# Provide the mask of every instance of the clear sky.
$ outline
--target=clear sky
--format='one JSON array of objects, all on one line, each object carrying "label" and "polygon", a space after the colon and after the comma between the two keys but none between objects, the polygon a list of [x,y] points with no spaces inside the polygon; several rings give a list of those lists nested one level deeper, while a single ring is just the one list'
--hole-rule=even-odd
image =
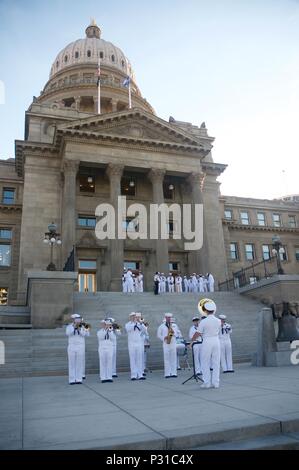
[{"label": "clear sky", "polygon": [[229,165],[221,179],[221,194],[271,198],[299,192],[299,11],[299,0],[79,0],[0,0],[0,78],[5,86],[5,103],[0,105],[0,158],[14,157],[14,139],[22,139],[24,134],[24,113],[30,104],[34,95],[38,96],[48,78],[51,65],[59,51],[69,43],[83,36],[91,17],[95,18],[102,31],[102,37],[120,47],[132,63],[138,84],[144,97],[152,104],[158,116],[168,121],[169,116],[198,125],[205,120],[210,135],[215,137],[213,156],[215,161]]}]

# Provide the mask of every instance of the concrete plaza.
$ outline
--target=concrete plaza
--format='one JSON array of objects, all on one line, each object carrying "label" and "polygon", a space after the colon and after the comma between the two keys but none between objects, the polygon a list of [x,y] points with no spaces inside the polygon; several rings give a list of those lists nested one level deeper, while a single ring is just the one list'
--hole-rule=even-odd
[{"label": "concrete plaza", "polygon": [[122,373],[113,383],[101,384],[97,375],[89,375],[83,385],[68,386],[66,376],[11,378],[0,380],[0,449],[9,449],[158,449],[227,448],[299,448],[299,368],[295,366],[275,368],[256,368],[246,364],[238,364],[235,374],[221,375],[221,389],[199,389],[199,383],[192,379],[183,386],[183,381],[191,375],[190,371],[181,371],[177,379],[164,379],[162,371],[155,371],[149,374],[146,381],[131,382],[127,373]]}]

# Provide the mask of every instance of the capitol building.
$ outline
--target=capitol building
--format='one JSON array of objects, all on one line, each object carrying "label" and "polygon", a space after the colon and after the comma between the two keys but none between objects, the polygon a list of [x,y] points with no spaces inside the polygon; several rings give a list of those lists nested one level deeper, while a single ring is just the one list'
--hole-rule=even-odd
[{"label": "capitol building", "polygon": [[[195,124],[179,121],[171,117],[167,122],[156,115],[153,104],[144,98],[129,60],[120,48],[103,39],[100,27],[93,22],[86,28],[85,38],[76,40],[62,49],[51,64],[49,79],[38,97],[34,97],[25,115],[24,140],[15,140],[15,157],[0,161],[0,304],[26,305],[29,272],[46,271],[49,262],[50,248],[42,241],[52,221],[57,227],[62,243],[53,249],[53,262],[59,272],[73,271],[79,274],[74,289],[85,292],[121,290],[121,278],[124,267],[143,272],[145,290],[153,290],[153,275],[155,271],[187,274],[212,272],[220,289],[231,280],[238,284],[241,274],[250,269],[250,277],[252,282],[264,275],[265,271],[275,272],[277,261],[272,259],[273,237],[279,236],[281,243],[280,261],[285,273],[296,274],[299,270],[299,197],[286,197],[279,200],[265,200],[221,195],[218,177],[226,170],[226,165],[213,161],[212,150],[216,140],[209,135],[205,122]],[[119,196],[126,196],[128,204],[139,203],[147,207],[151,204],[203,204],[204,212],[203,246],[201,250],[191,251],[186,250],[182,239],[159,240],[123,239],[100,240],[95,236],[96,217],[95,212],[98,204],[109,203],[116,207]],[[128,90],[122,83],[130,76],[132,107],[129,106]],[[170,235],[178,222],[171,216],[167,222]],[[133,230],[128,216],[122,223],[129,230]],[[100,104],[98,100],[98,78],[100,79]],[[98,76],[98,62],[102,73]]]}]

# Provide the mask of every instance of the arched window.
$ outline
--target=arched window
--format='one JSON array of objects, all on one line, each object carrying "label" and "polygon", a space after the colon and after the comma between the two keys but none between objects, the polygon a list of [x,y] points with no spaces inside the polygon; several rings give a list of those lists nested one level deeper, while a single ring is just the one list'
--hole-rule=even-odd
[{"label": "arched window", "polygon": [[104,57],[104,55],[102,51],[100,53],[100,59],[103,59]]},{"label": "arched window", "polygon": [[89,49],[87,52],[87,57],[91,57],[91,52]]},{"label": "arched window", "polygon": [[112,62],[115,62],[115,56],[113,54],[111,57]]},{"label": "arched window", "polygon": [[121,63],[123,68],[125,67],[125,63],[123,59]]},{"label": "arched window", "polygon": [[75,58],[78,59],[79,57],[79,53],[77,50],[75,53]]},{"label": "arched window", "polygon": [[68,58],[67,54],[64,58],[64,59],[65,64],[68,60]]},{"label": "arched window", "polygon": [[57,69],[59,66],[59,61],[57,60],[56,65]]}]

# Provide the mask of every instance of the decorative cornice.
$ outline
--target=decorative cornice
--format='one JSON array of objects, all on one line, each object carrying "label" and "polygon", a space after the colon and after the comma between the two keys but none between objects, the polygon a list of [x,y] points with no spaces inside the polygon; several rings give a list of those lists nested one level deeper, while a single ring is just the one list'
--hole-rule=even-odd
[{"label": "decorative cornice", "polygon": [[237,223],[233,221],[225,220],[227,219],[222,219],[222,221],[223,225],[227,225],[230,229],[237,230],[257,231],[276,232],[278,232],[299,233],[299,229],[298,227],[294,228],[286,227],[263,226],[255,225],[245,225]]},{"label": "decorative cornice", "polygon": [[206,173],[208,175],[218,176],[223,173],[226,169],[228,165],[219,163],[209,162],[205,162],[203,161],[201,162],[202,168]]}]

